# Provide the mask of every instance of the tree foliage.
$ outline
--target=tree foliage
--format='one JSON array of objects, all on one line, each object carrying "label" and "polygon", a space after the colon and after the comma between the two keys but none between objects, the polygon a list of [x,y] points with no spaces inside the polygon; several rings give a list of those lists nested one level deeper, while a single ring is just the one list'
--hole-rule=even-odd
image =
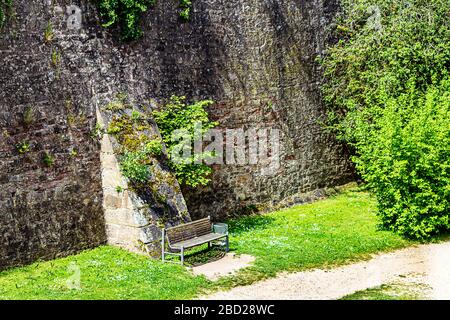
[{"label": "tree foliage", "polygon": [[356,150],[354,159],[361,174],[377,194],[380,215],[383,226],[409,236],[422,239],[450,228],[449,187],[449,134],[450,126],[449,107],[450,33],[450,1],[444,0],[343,0],[343,11],[338,20],[336,34],[339,40],[329,51],[323,62],[326,80],[323,90],[329,113],[328,127]]}]

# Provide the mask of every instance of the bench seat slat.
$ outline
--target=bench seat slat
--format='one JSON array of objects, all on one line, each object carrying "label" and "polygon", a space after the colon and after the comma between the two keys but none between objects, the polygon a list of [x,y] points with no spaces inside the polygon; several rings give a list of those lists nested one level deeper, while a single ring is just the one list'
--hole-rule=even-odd
[{"label": "bench seat slat", "polygon": [[223,234],[211,233],[209,234],[203,235],[199,237],[194,238],[187,240],[172,244],[171,243],[171,248],[180,250],[182,248],[180,247],[189,248],[194,247],[198,245],[206,243],[223,238],[224,238],[228,235]]},{"label": "bench seat slat", "polygon": [[170,244],[178,243],[184,241],[185,241],[212,233],[212,224],[209,217],[202,219],[196,221],[165,229]]}]

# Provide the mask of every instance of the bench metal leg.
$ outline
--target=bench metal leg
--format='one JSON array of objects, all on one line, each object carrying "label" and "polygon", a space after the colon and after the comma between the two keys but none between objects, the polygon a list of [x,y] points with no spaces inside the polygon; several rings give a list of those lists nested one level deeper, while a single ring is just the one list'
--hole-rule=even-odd
[{"label": "bench metal leg", "polygon": [[181,247],[181,264],[183,267],[184,263],[184,247]]},{"label": "bench metal leg", "polygon": [[211,242],[208,242],[208,249],[212,248],[211,247]]},{"label": "bench metal leg", "polygon": [[229,237],[227,234],[226,241],[226,251],[228,254],[229,250]]},{"label": "bench metal leg", "polygon": [[161,245],[162,249],[162,262],[165,262],[165,239],[164,241],[165,235],[165,231],[163,228],[162,233],[162,241]]}]

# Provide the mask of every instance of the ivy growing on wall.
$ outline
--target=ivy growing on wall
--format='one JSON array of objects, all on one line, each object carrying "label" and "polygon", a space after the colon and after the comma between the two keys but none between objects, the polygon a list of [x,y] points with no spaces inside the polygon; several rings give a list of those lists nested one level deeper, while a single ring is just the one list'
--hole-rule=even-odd
[{"label": "ivy growing on wall", "polygon": [[[197,139],[201,138],[207,131],[214,128],[220,124],[217,122],[211,121],[205,108],[213,104],[213,100],[208,100],[198,101],[191,104],[186,104],[186,97],[172,96],[169,102],[162,107],[161,110],[152,112],[153,117],[158,126],[165,145],[166,145],[171,167],[180,183],[194,188],[201,185],[207,185],[210,181],[212,169],[202,161],[215,157],[214,154],[206,152],[191,155],[183,159],[176,162],[173,156],[179,157],[178,153],[180,145],[175,136],[187,138],[187,140],[193,142]],[[201,129],[195,126],[201,122]]]},{"label": "ivy growing on wall", "polygon": [[[203,134],[208,130],[218,126],[217,122],[210,121],[205,108],[214,102],[210,100],[199,101],[192,104],[186,104],[186,97],[172,96],[170,100],[157,111],[141,110],[142,111],[133,110],[133,106],[128,103],[128,97],[124,94],[118,94],[115,100],[106,105],[103,110],[113,113],[109,126],[101,131],[114,137],[120,146],[115,151],[118,156],[122,173],[138,188],[148,186],[148,182],[156,164],[154,160],[163,156],[163,144],[166,148],[166,155],[169,167],[171,168],[180,184],[196,187],[200,185],[207,185],[210,181],[211,168],[202,162],[215,155],[206,152],[199,155],[195,154],[182,159],[173,159],[173,155],[179,156],[176,151],[181,142],[173,137],[178,132],[188,135],[191,143],[196,139],[198,134]],[[151,123],[155,120],[161,134],[161,138],[155,134],[149,135],[153,131]],[[201,132],[195,125],[199,123],[202,124]]]},{"label": "ivy growing on wall", "polygon": [[7,12],[12,8],[13,0],[0,0],[0,29],[3,28],[4,25],[7,19]]},{"label": "ivy growing on wall", "polygon": [[[132,41],[137,39],[142,36],[142,31],[140,27],[141,18],[142,14],[155,5],[156,0],[96,0],[99,9],[100,15],[104,21],[103,26],[106,27],[118,26],[120,29],[122,41]],[[181,18],[185,21],[189,20],[192,6],[192,2],[189,0],[180,0],[179,9],[180,9],[179,14]],[[13,1],[11,0],[0,0],[1,1]]]},{"label": "ivy growing on wall", "polygon": [[180,0],[180,12],[179,14],[182,19],[186,21],[187,21],[190,19],[190,15],[192,6],[192,1],[188,0]]}]

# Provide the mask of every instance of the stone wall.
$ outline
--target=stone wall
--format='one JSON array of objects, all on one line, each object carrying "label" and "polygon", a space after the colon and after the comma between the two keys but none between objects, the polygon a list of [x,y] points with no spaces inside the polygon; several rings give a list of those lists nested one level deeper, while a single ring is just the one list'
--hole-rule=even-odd
[{"label": "stone wall", "polygon": [[[322,54],[327,40],[326,30],[337,8],[336,0],[195,0],[191,22],[182,24],[177,13],[177,0],[160,1],[155,8],[146,13],[143,20],[144,37],[135,43],[123,44],[117,38],[117,32],[100,27],[95,7],[89,0],[14,0],[15,17],[0,34],[0,268],[79,251],[108,241],[104,218],[104,189],[102,185],[100,142],[91,136],[96,124],[96,108],[106,104],[119,92],[126,92],[137,103],[146,104],[151,98],[160,101],[173,94],[184,95],[191,99],[211,98],[218,102],[209,109],[212,119],[220,121],[222,128],[276,128],[281,130],[281,166],[274,175],[261,175],[261,166],[216,165],[212,183],[209,187],[184,191],[190,213],[194,219],[210,214],[217,219],[237,213],[244,213],[257,207],[269,207],[290,199],[289,203],[298,202],[296,194],[346,182],[352,178],[352,169],[343,148],[321,130],[318,123],[324,114],[319,92],[320,72],[314,59]],[[80,29],[72,29],[67,23],[73,9],[72,4],[81,9],[82,23]],[[52,41],[45,41],[44,33],[50,21],[52,28]],[[21,154],[15,146],[27,142],[31,149]],[[43,162],[45,152],[55,159],[50,167]],[[28,122],[29,108],[33,110],[32,122]]]},{"label": "stone wall", "polygon": [[[100,155],[102,172],[103,207],[108,244],[119,246],[130,251],[141,253],[146,253],[154,257],[159,257],[161,252],[161,228],[191,221],[186,203],[177,180],[164,161],[164,157],[151,157],[153,164],[149,180],[146,187],[135,188],[121,173],[116,150],[120,145],[113,136],[104,133],[101,137],[101,151]],[[107,128],[112,114],[97,107],[97,117],[99,125],[103,128]],[[150,127],[152,132],[147,132],[148,136],[156,135],[160,137],[159,131],[154,122]]]},{"label": "stone wall", "polygon": [[[1,33],[0,46],[0,202],[0,268],[31,262],[39,258],[46,259],[75,252],[106,242],[105,227],[103,217],[99,149],[99,142],[91,138],[90,134],[96,122],[89,82],[91,72],[98,68],[93,61],[82,36],[61,33],[63,23],[44,1],[15,1],[16,20],[10,22]],[[51,44],[44,41],[44,32],[49,21],[53,21],[54,39]],[[52,52],[60,52],[62,57],[60,64],[52,62]],[[22,153],[16,148],[19,144],[26,146]]]},{"label": "stone wall", "polygon": [[281,130],[281,167],[271,175],[261,175],[261,165],[216,165],[211,186],[194,190],[183,190],[193,219],[211,214],[217,219],[258,209],[268,209],[288,198],[290,204],[301,202],[301,193],[345,183],[353,179],[353,170],[344,148],[324,132],[319,125],[325,114],[320,95],[321,71],[315,59],[323,55],[328,39],[327,30],[338,7],[337,0],[248,0],[211,0],[194,2],[194,13],[190,24],[180,24],[170,0],[163,3],[145,19],[145,38],[137,44],[140,52],[149,52],[138,65],[147,65],[139,76],[147,81],[146,86],[151,94],[160,97],[168,97],[171,93],[184,94],[191,98],[213,98],[217,103],[208,110],[214,120],[218,120],[223,128],[275,128]]}]

